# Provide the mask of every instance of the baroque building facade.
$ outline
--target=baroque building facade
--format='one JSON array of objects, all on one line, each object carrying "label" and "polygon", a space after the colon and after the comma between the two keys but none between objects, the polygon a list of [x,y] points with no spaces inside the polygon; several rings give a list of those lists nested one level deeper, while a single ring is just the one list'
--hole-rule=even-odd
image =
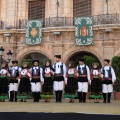
[{"label": "baroque building facade", "polygon": [[[23,58],[38,59],[42,60],[46,57],[50,59],[54,62],[54,54],[62,54],[62,61],[66,63],[73,58],[82,56],[83,55],[90,55],[97,58],[102,65],[105,58],[112,59],[113,56],[120,56],[120,0],[116,0],[116,2],[113,0],[0,0],[0,44],[5,50],[3,58],[7,59],[6,51],[11,50],[13,53],[13,59],[19,59],[19,63]],[[75,36],[74,17],[80,17],[82,16],[93,16],[93,32],[94,44],[87,46],[77,46],[75,43]],[[42,38],[42,43],[38,45],[30,46],[26,45],[25,42],[26,37],[25,36],[26,31],[25,29],[26,23],[25,25],[27,19],[43,19]]]}]

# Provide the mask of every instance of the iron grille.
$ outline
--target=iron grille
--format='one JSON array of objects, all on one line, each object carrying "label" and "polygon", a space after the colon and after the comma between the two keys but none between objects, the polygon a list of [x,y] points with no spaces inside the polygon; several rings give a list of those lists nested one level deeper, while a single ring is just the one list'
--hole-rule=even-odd
[{"label": "iron grille", "polygon": [[92,9],[91,7],[92,5],[91,6],[92,2],[91,1],[93,0],[73,0],[73,15],[74,17],[87,16],[91,16],[92,11],[91,13]]},{"label": "iron grille", "polygon": [[31,20],[37,19],[41,19],[45,18],[45,0],[38,0],[36,1],[29,1],[28,6],[28,19]]}]

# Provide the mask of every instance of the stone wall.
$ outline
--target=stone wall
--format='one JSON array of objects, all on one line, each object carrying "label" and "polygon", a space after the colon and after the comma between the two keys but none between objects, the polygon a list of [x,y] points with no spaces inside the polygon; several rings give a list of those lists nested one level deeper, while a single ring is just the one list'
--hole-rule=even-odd
[{"label": "stone wall", "polygon": [[[105,32],[106,26],[102,26],[98,28],[97,26],[94,26],[94,45],[86,46],[76,46],[75,44],[74,31],[74,27],[72,28],[55,28],[43,29],[43,34],[42,43],[41,45],[29,46],[25,45],[25,30],[19,30],[17,31],[13,30],[2,31],[2,33],[12,33],[12,36],[10,37],[4,37],[4,34],[0,35],[0,39],[4,39],[4,42],[0,45],[2,46],[6,49],[5,53],[5,55],[9,48],[10,49],[12,50],[14,54],[13,59],[18,59],[19,61],[23,58],[28,54],[36,52],[44,54],[46,56],[54,61],[54,55],[57,54],[61,54],[62,56],[62,60],[65,62],[67,62],[71,56],[73,56],[75,53],[85,51],[90,53],[94,55],[99,59],[102,64],[104,59],[105,58],[112,59],[112,57],[116,55],[120,55],[120,33],[120,26],[116,27],[112,25],[113,26],[109,26],[112,30],[112,32],[108,33]],[[60,35],[57,35],[59,36],[54,35],[54,31],[57,31],[55,30],[60,31]]]},{"label": "stone wall", "polygon": [[[106,0],[92,0],[92,14],[95,15],[102,14],[106,14],[107,12],[107,5]],[[108,0],[108,12],[109,14],[116,13],[120,14],[120,0]]]},{"label": "stone wall", "polygon": [[[14,54],[12,59],[18,59],[19,61],[28,54],[35,52],[41,53],[45,55],[53,61],[54,61],[54,55],[57,54],[61,54],[62,56],[62,61],[67,62],[71,56],[75,54],[76,52],[85,51],[89,52],[95,55],[99,60],[100,60],[101,64],[104,58],[112,59],[112,57],[116,55],[120,55],[120,26],[119,24],[113,25],[98,25],[94,26],[94,45],[92,46],[76,46],[75,44],[74,31],[74,27],[65,27],[47,28],[43,28],[43,34],[42,43],[41,45],[29,46],[25,45],[25,30],[21,30],[14,28],[10,30],[0,30],[0,46],[4,46],[5,50],[3,58],[7,59],[6,53],[10,48]],[[27,17],[27,9],[28,9],[27,5],[27,0],[0,0],[1,6],[1,10],[0,19],[5,22],[5,26],[7,24],[12,24],[10,25],[15,26],[18,24],[18,20],[21,19],[26,19]],[[73,7],[72,2],[68,2],[71,0],[58,0],[60,1],[59,12],[59,16],[63,17],[64,16],[69,17],[73,17],[73,13],[72,8]],[[105,0],[93,0],[92,2],[93,8],[92,6],[92,11],[93,15],[101,14],[105,14],[106,12],[106,5]],[[52,17],[56,17],[56,0],[46,0],[46,11],[45,16],[47,17],[51,16]],[[119,8],[120,4],[120,0],[116,0],[116,2],[113,2],[113,0],[109,0],[109,13],[111,13],[120,12]],[[52,33],[55,31],[60,31],[60,35],[57,36]],[[113,30],[110,32],[105,32],[106,27],[107,28],[111,28]],[[11,36],[9,37],[5,37],[6,32],[11,34]]]}]

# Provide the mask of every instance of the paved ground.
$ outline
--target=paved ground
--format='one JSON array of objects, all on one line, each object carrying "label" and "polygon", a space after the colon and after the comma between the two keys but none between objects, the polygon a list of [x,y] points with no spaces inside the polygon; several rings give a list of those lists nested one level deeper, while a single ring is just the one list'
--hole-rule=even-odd
[{"label": "paved ground", "polygon": [[75,100],[75,103],[68,103],[68,102],[67,98],[66,100],[64,99],[62,103],[55,103],[55,101],[53,98],[50,103],[45,103],[44,100],[40,100],[40,102],[38,103],[33,103],[32,100],[28,100],[26,103],[22,102],[14,102],[12,103],[7,101],[5,102],[0,102],[0,112],[66,112],[83,113],[94,113],[111,114],[120,114],[120,101],[112,100],[110,104],[106,103],[107,104],[102,103],[102,99],[99,104],[97,103],[93,103],[93,100],[87,100],[87,103],[78,103],[78,100]]}]

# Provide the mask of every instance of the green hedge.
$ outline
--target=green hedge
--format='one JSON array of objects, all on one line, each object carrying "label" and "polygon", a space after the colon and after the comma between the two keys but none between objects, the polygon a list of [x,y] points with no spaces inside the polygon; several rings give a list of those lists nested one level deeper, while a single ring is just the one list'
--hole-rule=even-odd
[{"label": "green hedge", "polygon": [[114,87],[114,91],[120,92],[120,56],[116,56],[112,58],[111,65],[113,68],[115,72],[117,80],[116,78],[116,81]]}]

